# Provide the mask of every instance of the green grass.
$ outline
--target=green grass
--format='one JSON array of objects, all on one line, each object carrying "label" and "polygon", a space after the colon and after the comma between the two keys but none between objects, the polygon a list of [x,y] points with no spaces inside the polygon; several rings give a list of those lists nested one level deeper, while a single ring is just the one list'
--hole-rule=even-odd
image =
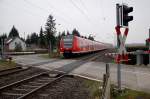
[{"label": "green grass", "polygon": [[117,96],[112,96],[112,98],[110,99],[150,99],[150,94],[148,93],[143,92],[139,91],[137,91],[129,89],[125,89],[125,91],[123,93],[119,94],[115,95]]},{"label": "green grass", "polygon": [[[150,99],[150,93],[146,93],[141,91],[138,91],[129,89],[125,89],[124,92],[120,93],[122,94],[115,93],[115,96],[111,90],[111,97],[112,95],[111,99]],[[101,86],[102,86],[102,82],[99,82],[85,79],[84,81],[84,85],[89,89],[90,93],[93,98],[91,99],[100,99],[101,95],[100,85]],[[112,86],[113,88],[113,85]]]},{"label": "green grass", "polygon": [[100,86],[102,86],[102,83],[100,82],[89,80],[85,79],[84,82],[85,87],[89,89],[90,93],[93,98],[91,99],[100,99],[101,91],[100,90]]},{"label": "green grass", "polygon": [[4,60],[0,60],[0,70],[3,70],[12,68],[16,67],[16,63],[12,61],[13,62],[9,62]]}]

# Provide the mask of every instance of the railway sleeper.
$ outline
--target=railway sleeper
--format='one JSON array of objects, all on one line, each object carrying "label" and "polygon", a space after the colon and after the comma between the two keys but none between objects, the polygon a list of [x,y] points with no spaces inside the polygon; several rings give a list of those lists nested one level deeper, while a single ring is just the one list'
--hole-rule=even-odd
[{"label": "railway sleeper", "polygon": [[36,88],[40,86],[34,85],[23,84],[22,86],[32,88]]},{"label": "railway sleeper", "polygon": [[25,94],[15,93],[3,92],[2,95],[13,96],[21,96]]},{"label": "railway sleeper", "polygon": [[[25,80],[22,80],[23,83],[18,85],[12,86],[9,88],[4,89],[3,92],[0,93],[0,98],[4,99],[2,98],[4,97],[8,97],[10,96],[19,98],[17,97],[23,97],[28,94],[34,92],[32,91],[36,91],[38,89],[43,87],[44,84],[44,86],[48,84],[50,83],[48,82],[54,81],[58,76],[58,78],[62,76],[60,74],[52,75],[52,79],[50,76],[49,78],[49,74],[45,76],[45,74],[42,76],[39,75],[42,75],[40,74],[37,76],[32,76],[34,77],[38,77],[38,78],[37,78],[30,80],[29,79],[33,78],[31,77]],[[15,84],[19,83],[22,81],[18,81],[20,82],[14,83]],[[13,99],[15,99],[14,97]],[[38,76],[40,76],[40,77],[39,77]]]},{"label": "railway sleeper", "polygon": [[6,93],[19,94],[24,94],[29,92],[31,90],[8,90],[1,93],[7,95],[4,93]]},{"label": "railway sleeper", "polygon": [[38,80],[37,81],[37,82],[41,83],[44,82],[48,82],[52,80],[44,80],[40,79]]},{"label": "railway sleeper", "polygon": [[20,88],[14,88],[11,90],[22,91],[28,91],[32,89],[28,89]]},{"label": "railway sleeper", "polygon": [[37,82],[33,81],[35,82],[29,82],[29,84],[40,85],[45,84],[43,83]]},{"label": "railway sleeper", "polygon": [[44,77],[45,78],[41,78],[40,80],[49,81],[54,80],[52,78]]},{"label": "railway sleeper", "polygon": [[44,97],[48,97],[49,95],[50,94],[42,93],[44,94],[40,94],[37,96]]}]

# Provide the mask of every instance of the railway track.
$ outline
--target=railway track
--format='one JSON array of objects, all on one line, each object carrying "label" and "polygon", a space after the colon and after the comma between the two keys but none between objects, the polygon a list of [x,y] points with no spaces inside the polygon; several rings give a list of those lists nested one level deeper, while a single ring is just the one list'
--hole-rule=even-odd
[{"label": "railway track", "polygon": [[21,80],[25,78],[30,77],[30,76],[38,74],[45,71],[45,70],[40,69],[32,67],[28,67],[30,68],[25,68],[22,70],[18,70],[11,72],[13,71],[5,70],[8,71],[4,73],[4,71],[1,75],[3,76],[0,76],[0,87],[7,85],[16,81]]},{"label": "railway track", "polygon": [[101,54],[101,51],[93,53],[92,53],[85,55],[83,55],[79,57],[74,58],[72,59],[81,60],[94,60],[94,58],[97,58],[97,54],[98,56],[100,52]]},{"label": "railway track", "polygon": [[[0,84],[0,99],[28,99],[28,97],[33,97],[31,98],[36,99],[37,95],[38,95],[37,92],[42,90],[43,89],[47,88],[50,89],[50,87],[45,87],[48,86],[54,86],[54,85],[56,82],[59,83],[59,80],[64,78],[62,77],[66,76],[64,74],[56,73],[56,72],[48,74],[50,73],[47,71],[40,71],[42,72],[32,74],[31,76],[26,76],[21,79],[15,79],[15,80],[10,82],[7,84]],[[85,57],[82,57],[79,61],[78,59],[75,63],[67,64],[68,65],[61,67],[63,68],[58,68],[58,70],[65,70],[65,74],[69,73],[70,71],[87,62],[88,61],[94,60],[97,56],[98,53],[94,53],[96,54],[92,54]],[[8,71],[2,74],[5,75],[9,77],[9,79],[14,78],[21,78],[22,75],[20,75],[14,76],[19,72],[20,68],[12,70]],[[45,93],[40,95],[44,95],[44,96],[41,97],[45,97]],[[26,75],[27,75],[27,71],[26,73],[22,73]],[[13,74],[15,75],[10,75]],[[31,66],[30,68],[32,68]],[[1,75],[0,77],[1,79]]]},{"label": "railway track", "polygon": [[27,70],[28,69],[30,68],[24,67],[18,66],[20,67],[10,68],[12,69],[1,70],[0,73],[0,77],[3,76],[4,76],[15,73]]},{"label": "railway track", "polygon": [[33,94],[37,91],[52,83],[53,83],[58,80],[64,77],[65,76],[64,74],[56,73],[50,73],[49,75],[49,72],[42,72],[42,73],[26,78],[15,82],[4,86],[0,87],[0,99],[23,99]]},{"label": "railway track", "polygon": [[[19,68],[21,67],[8,70],[1,72],[0,73],[0,80],[2,76],[7,76],[3,78],[7,78],[8,75],[10,80],[12,78],[20,78],[18,79],[16,79],[8,83],[4,84],[0,84],[0,99],[28,99],[28,97],[32,97],[34,99],[35,99],[37,93],[46,87],[46,88],[50,88],[45,86],[54,86],[55,81],[56,82],[59,83],[59,80],[63,78],[65,75],[61,73],[61,74],[55,71],[54,73],[51,73],[47,71],[42,71],[38,70],[41,72],[34,73],[32,74],[31,76],[29,72],[29,75],[27,74],[28,72],[22,74],[25,74],[29,76],[26,76],[21,79],[20,80],[21,76],[23,75],[18,75],[20,71],[27,70],[29,70],[26,68]],[[57,68],[58,71],[64,71],[65,73],[66,74],[83,64],[89,61],[93,61],[94,60],[98,58],[96,57],[99,57],[100,52],[96,52],[98,53],[91,54],[87,56],[80,58],[81,59],[74,62],[63,66],[64,67]],[[43,96],[41,97],[45,97],[46,94],[42,94]],[[43,63],[48,63],[46,62],[45,62]],[[41,64],[43,64],[42,62]],[[31,66],[30,68],[32,68]],[[36,70],[34,71],[36,72]],[[33,97],[31,96],[35,96]],[[15,76],[16,75],[18,76]]]}]

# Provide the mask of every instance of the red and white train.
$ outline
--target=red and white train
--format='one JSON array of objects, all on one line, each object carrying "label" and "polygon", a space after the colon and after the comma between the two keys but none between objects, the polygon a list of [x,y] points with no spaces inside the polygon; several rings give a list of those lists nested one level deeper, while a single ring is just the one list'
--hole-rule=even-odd
[{"label": "red and white train", "polygon": [[80,54],[93,52],[101,50],[107,49],[113,46],[110,45],[112,44],[108,44],[100,42],[94,41],[87,39],[72,35],[65,35],[67,36],[63,36],[60,41],[60,53],[62,53],[64,57],[69,57],[76,54]]}]

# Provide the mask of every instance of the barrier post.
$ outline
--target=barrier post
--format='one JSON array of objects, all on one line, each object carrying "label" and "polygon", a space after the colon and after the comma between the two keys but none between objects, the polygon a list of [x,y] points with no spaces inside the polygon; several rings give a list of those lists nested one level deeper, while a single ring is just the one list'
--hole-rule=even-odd
[{"label": "barrier post", "polygon": [[[150,43],[150,42],[148,42],[148,48],[150,52]],[[150,53],[149,54],[149,66],[150,64]],[[150,37],[150,28],[149,30],[149,39]]]},{"label": "barrier post", "polygon": [[143,63],[143,52],[144,54],[143,50],[137,50],[136,53],[136,64],[138,65],[142,65]]}]

